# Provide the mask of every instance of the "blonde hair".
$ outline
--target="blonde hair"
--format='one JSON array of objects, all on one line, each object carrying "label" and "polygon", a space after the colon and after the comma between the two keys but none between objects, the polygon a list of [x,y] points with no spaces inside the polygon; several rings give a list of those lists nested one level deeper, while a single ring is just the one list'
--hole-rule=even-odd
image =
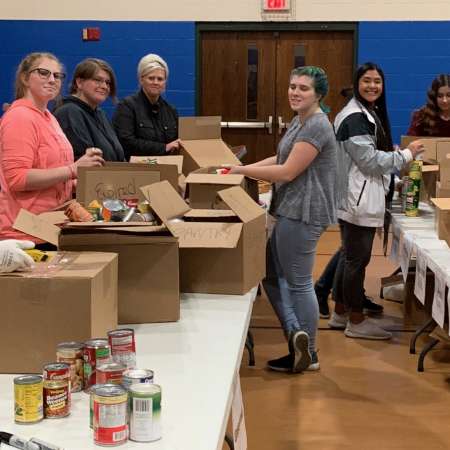
[{"label": "blonde hair", "polygon": [[165,72],[166,80],[169,75],[169,71],[168,66],[164,59],[162,59],[159,55],[153,54],[149,54],[143,57],[142,57],[138,64],[137,73],[139,80],[143,76],[152,71],[156,69],[163,69]]},{"label": "blonde hair", "polygon": [[16,72],[15,85],[15,98],[19,99],[24,97],[26,92],[26,87],[24,83],[24,74],[26,79],[28,79],[30,71],[33,70],[35,64],[38,61],[45,58],[53,60],[60,65],[62,70],[62,65],[55,55],[47,52],[33,52],[35,53],[28,54],[20,63]]}]

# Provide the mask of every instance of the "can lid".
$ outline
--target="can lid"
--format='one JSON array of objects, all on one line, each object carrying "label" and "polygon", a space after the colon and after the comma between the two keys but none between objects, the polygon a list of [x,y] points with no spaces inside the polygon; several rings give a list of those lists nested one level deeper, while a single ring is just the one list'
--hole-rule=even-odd
[{"label": "can lid", "polygon": [[109,348],[109,343],[107,339],[103,338],[94,338],[84,342],[84,346],[95,347],[99,347],[108,346]]},{"label": "can lid", "polygon": [[123,373],[124,377],[135,378],[140,378],[149,377],[153,378],[154,374],[155,373],[151,370],[147,369],[128,369]]},{"label": "can lid", "polygon": [[103,364],[97,367],[97,371],[101,371],[106,372],[112,371],[125,370],[126,368],[126,366],[122,364],[118,363],[105,363],[107,364]]},{"label": "can lid", "polygon": [[123,329],[119,329],[108,331],[107,334],[109,336],[127,336],[131,334],[134,334],[134,329],[130,328],[121,328]]},{"label": "can lid", "polygon": [[140,383],[138,384],[134,384],[130,386],[129,390],[131,393],[144,394],[156,394],[161,392],[161,388],[160,385],[147,383]]},{"label": "can lid", "polygon": [[104,385],[100,385],[96,388],[95,389],[94,394],[99,396],[110,397],[126,394],[128,392],[122,386],[114,384],[102,384]]},{"label": "can lid", "polygon": [[43,381],[43,377],[39,375],[23,375],[14,378],[14,384],[24,384],[22,385],[29,384],[35,384]]},{"label": "can lid", "polygon": [[60,362],[52,362],[54,363],[49,363],[44,365],[43,368],[45,370],[59,370],[64,369],[68,370],[70,369],[70,365],[68,363]]},{"label": "can lid", "polygon": [[70,342],[64,342],[57,344],[57,347],[56,347],[58,350],[63,349],[82,349],[84,346],[84,344],[80,342],[72,341],[68,341]]}]

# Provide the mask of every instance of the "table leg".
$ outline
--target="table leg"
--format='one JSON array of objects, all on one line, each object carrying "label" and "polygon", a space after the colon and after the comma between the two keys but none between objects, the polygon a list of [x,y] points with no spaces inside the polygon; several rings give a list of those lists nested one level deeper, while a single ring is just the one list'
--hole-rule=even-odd
[{"label": "table leg", "polygon": [[249,355],[249,366],[255,366],[254,344],[254,342],[253,336],[250,330],[248,330],[248,331],[245,346],[247,348]]},{"label": "table leg", "polygon": [[226,443],[230,449],[230,450],[234,450],[235,447],[234,446],[233,438],[231,437],[229,436],[231,435],[226,434],[224,439]]},{"label": "table leg", "polygon": [[426,331],[426,329],[432,325],[433,325],[433,328],[428,332],[431,332],[436,326],[433,319],[431,317],[429,320],[424,323],[421,327],[419,327],[413,335],[410,341],[410,354],[415,354],[416,352],[416,342],[419,336]]},{"label": "table leg", "polygon": [[431,350],[439,343],[439,339],[437,339],[433,338],[422,350],[419,357],[418,364],[418,369],[416,369],[420,372],[424,372],[424,359],[428,352]]}]

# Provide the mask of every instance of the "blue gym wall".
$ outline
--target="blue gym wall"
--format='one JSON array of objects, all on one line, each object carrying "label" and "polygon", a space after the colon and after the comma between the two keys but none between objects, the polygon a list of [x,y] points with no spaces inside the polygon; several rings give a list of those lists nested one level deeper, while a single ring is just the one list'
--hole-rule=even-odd
[{"label": "blue gym wall", "polygon": [[413,22],[360,22],[359,29],[358,62],[372,61],[378,63],[382,68],[386,76],[388,106],[394,142],[399,143],[401,134],[406,134],[410,121],[411,112],[425,103],[427,90],[435,76],[440,73],[450,73],[450,21],[431,22],[415,21]]},{"label": "blue gym wall", "polygon": [[[2,68],[0,72],[0,103],[9,102],[13,99],[14,72],[23,56],[33,51],[48,51],[54,53],[65,65],[68,77],[64,87],[67,92],[73,70],[77,63],[89,56],[105,59],[114,68],[118,81],[118,93],[119,99],[137,91],[137,79],[136,70],[139,59],[147,53],[159,53],[168,63],[170,72],[167,89],[165,96],[168,101],[176,106],[181,115],[195,115],[195,24],[191,22],[117,22],[95,21],[0,21],[0,32]],[[101,41],[83,42],[81,38],[84,27],[101,27]],[[110,114],[114,106],[108,101],[103,107]]]},{"label": "blue gym wall", "polygon": [[[5,20],[0,22],[0,40],[3,44],[0,52],[3,63],[0,72],[0,103],[12,101],[14,72],[22,57],[31,51],[46,50],[55,53],[65,65],[69,78],[76,64],[85,57],[94,56],[107,60],[115,70],[119,84],[119,99],[137,90],[136,69],[139,58],[150,52],[161,54],[168,61],[170,73],[166,98],[176,106],[181,115],[195,115],[195,22],[142,22],[88,21],[21,21]],[[386,73],[388,102],[394,141],[398,143],[401,135],[406,132],[412,111],[424,103],[427,89],[435,75],[442,72],[450,73],[450,22],[359,22],[358,62],[373,61],[379,63]],[[101,27],[101,40],[97,42],[82,42],[81,37],[82,28],[96,26]],[[107,102],[105,108],[109,114],[114,107]],[[70,80],[66,80],[66,89]]]}]

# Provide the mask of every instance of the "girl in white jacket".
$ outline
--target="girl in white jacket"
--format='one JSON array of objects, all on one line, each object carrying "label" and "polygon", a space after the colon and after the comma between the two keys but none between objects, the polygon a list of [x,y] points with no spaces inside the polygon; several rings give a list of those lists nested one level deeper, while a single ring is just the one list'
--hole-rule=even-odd
[{"label": "girl in white jacket", "polygon": [[365,269],[370,261],[373,241],[376,229],[384,225],[385,197],[389,190],[390,178],[391,173],[404,167],[418,154],[424,150],[421,141],[415,141],[410,144],[408,149],[393,151],[389,120],[386,108],[384,73],[375,63],[365,63],[356,70],[354,81],[354,97],[337,116],[334,124],[338,148],[338,214],[343,250],[336,273],[335,286],[335,295],[336,307],[329,323],[331,327],[345,329],[345,335],[349,337],[372,339],[389,339],[392,335],[364,317],[363,310]]}]

